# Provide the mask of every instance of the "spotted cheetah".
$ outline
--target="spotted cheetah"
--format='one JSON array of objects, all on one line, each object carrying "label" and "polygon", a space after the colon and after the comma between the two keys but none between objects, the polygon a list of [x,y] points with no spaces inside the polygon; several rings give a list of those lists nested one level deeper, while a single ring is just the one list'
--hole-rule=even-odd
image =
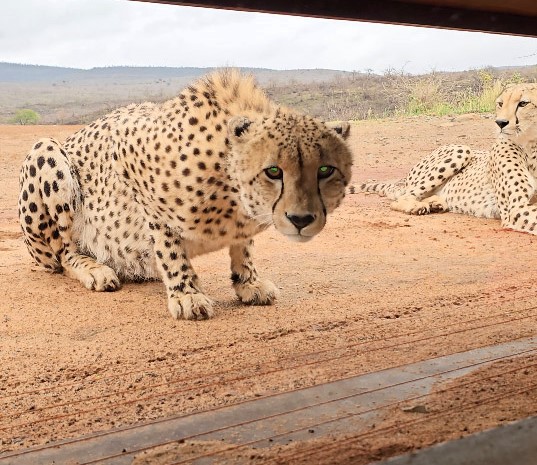
[{"label": "spotted cheetah", "polygon": [[160,104],[148,103],[131,105],[104,116],[70,136],[63,144],[53,139],[40,139],[24,160],[20,175],[19,215],[25,242],[32,257],[42,267],[78,279],[86,288],[98,291],[116,291],[123,281],[162,279],[167,291],[168,309],[174,318],[201,319],[213,316],[213,303],[204,293],[191,263],[193,257],[229,246],[232,286],[244,304],[265,305],[274,303],[278,292],[274,283],[259,278],[252,260],[253,236],[272,225],[287,238],[300,242],[308,241],[322,230],[328,215],[341,203],[351,175],[352,155],[344,139],[348,133],[348,123],[333,128],[313,118],[273,104],[251,77],[234,70],[221,70],[197,80],[175,98]]},{"label": "spotted cheetah", "polygon": [[394,200],[390,208],[406,213],[417,215],[448,211],[486,218],[500,218],[502,227],[537,234],[537,206],[534,201],[537,187],[537,84],[517,84],[506,88],[496,101],[496,123],[501,131],[491,151],[476,151],[465,145],[452,145],[439,147],[413,167],[405,179],[392,183],[369,181],[349,189],[351,193],[366,192],[376,193]]}]

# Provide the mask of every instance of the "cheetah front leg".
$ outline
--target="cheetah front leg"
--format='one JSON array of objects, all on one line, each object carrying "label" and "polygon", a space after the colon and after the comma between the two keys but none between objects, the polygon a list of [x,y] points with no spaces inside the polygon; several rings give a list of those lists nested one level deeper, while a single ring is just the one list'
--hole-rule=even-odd
[{"label": "cheetah front leg", "polygon": [[246,304],[255,305],[271,305],[276,299],[278,295],[278,289],[271,281],[259,279],[258,275],[252,260],[253,239],[250,239],[243,242],[230,246],[231,270],[232,271],[231,278],[234,290],[241,301]]},{"label": "cheetah front leg", "polygon": [[537,234],[537,206],[535,200],[537,192],[537,181],[532,175],[528,167],[527,157],[522,147],[506,139],[500,139],[493,147],[489,161],[489,178],[495,192],[500,214],[501,222],[503,227],[532,234]]},{"label": "cheetah front leg", "polygon": [[197,276],[192,266],[186,250],[184,239],[176,232],[164,225],[154,223],[150,223],[149,227],[157,264],[167,290],[169,311],[175,319],[207,319],[213,316],[213,305],[211,300],[204,295]]}]

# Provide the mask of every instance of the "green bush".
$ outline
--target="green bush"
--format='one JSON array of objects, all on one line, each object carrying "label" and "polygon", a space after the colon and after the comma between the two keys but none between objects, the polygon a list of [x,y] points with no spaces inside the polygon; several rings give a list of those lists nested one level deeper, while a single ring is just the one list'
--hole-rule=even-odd
[{"label": "green bush", "polygon": [[9,119],[9,123],[24,125],[34,125],[38,123],[40,119],[40,115],[33,110],[29,109],[19,109],[13,117]]}]

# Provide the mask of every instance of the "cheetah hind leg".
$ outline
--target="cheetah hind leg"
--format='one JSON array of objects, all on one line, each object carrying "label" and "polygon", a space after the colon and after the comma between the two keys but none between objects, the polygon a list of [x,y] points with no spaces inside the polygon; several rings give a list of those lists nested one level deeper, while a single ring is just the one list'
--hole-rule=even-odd
[{"label": "cheetah hind leg", "polygon": [[447,146],[441,146],[425,157],[410,170],[405,180],[405,195],[410,195],[420,200],[433,196],[448,180],[455,176],[468,165],[474,157],[470,148],[464,145],[449,145]]},{"label": "cheetah hind leg", "polygon": [[439,196],[435,195],[420,200],[411,195],[405,195],[400,197],[390,205],[390,208],[394,210],[413,215],[425,215],[427,214],[444,212],[448,210],[448,206],[445,200]]},{"label": "cheetah hind leg", "polygon": [[37,263],[50,271],[63,272],[68,276],[79,280],[86,288],[98,291],[114,291],[120,287],[120,282],[115,272],[109,267],[96,261],[91,257],[78,253],[77,246],[73,237],[73,215],[80,200],[80,190],[77,173],[72,167],[63,149],[55,139],[44,138],[37,142],[24,160],[20,174],[19,215],[25,241],[30,254]]}]

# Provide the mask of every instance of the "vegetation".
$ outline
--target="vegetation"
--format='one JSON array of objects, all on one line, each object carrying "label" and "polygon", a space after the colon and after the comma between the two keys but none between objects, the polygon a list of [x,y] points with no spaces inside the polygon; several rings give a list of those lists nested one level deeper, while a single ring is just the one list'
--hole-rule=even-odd
[{"label": "vegetation", "polygon": [[[493,112],[495,100],[505,86],[515,82],[537,82],[537,66],[506,69],[493,68],[460,72],[433,72],[418,76],[391,69],[379,75],[367,70],[363,72],[349,72],[326,70],[294,70],[280,71],[248,68],[245,72],[252,72],[274,101],[325,120],[357,120],[404,115],[441,115],[474,112]],[[88,70],[28,66],[0,63],[0,123],[35,124],[35,118],[26,119],[11,116],[23,108],[32,108],[41,115],[40,124],[81,124],[90,122],[119,106],[144,101],[162,101],[177,95],[184,86],[210,69],[196,68],[100,68]]]},{"label": "vegetation", "polygon": [[40,115],[33,110],[29,109],[19,109],[16,113],[8,122],[15,124],[26,125],[34,125],[38,123],[40,119]]},{"label": "vegetation", "polygon": [[495,108],[495,102],[497,97],[507,85],[526,81],[520,73],[516,72],[508,76],[496,77],[492,70],[481,70],[476,72],[473,80],[466,86],[455,86],[440,75],[434,73],[417,78],[406,76],[401,77],[397,84],[402,90],[406,102],[397,113],[409,115],[417,115],[421,114],[434,115],[493,112]]},{"label": "vegetation", "polygon": [[390,70],[381,75],[359,73],[338,78],[328,82],[312,84],[291,83],[285,86],[268,87],[268,91],[274,100],[328,120],[356,120],[405,115],[434,115],[439,116],[451,114],[494,112],[496,98],[508,84],[524,82],[537,82],[537,66],[511,70],[491,69],[452,73],[442,73],[434,72],[424,75],[416,76]]}]

